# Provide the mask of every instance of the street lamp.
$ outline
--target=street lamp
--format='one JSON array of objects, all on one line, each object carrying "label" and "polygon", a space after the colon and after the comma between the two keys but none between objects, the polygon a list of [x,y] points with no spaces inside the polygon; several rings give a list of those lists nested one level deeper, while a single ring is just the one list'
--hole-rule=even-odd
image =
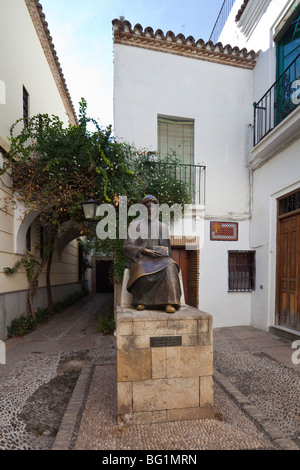
[{"label": "street lamp", "polygon": [[99,204],[92,198],[88,200],[82,203],[81,203],[85,218],[86,219],[94,219],[96,215],[96,211]]}]

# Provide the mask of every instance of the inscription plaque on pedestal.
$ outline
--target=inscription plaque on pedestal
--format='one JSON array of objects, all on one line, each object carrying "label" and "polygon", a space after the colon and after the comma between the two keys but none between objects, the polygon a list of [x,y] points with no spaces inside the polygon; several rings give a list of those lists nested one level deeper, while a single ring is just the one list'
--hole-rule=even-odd
[{"label": "inscription plaque on pedestal", "polygon": [[150,340],[150,348],[161,347],[183,346],[182,345],[182,337],[180,336],[172,336],[170,337],[151,337]]}]

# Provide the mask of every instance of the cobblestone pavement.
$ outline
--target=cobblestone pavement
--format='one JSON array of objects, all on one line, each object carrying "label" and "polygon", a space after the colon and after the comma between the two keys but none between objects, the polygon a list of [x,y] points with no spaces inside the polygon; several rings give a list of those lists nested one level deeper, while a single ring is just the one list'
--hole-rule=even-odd
[{"label": "cobblestone pavement", "polygon": [[94,346],[102,335],[96,332],[98,316],[102,313],[106,314],[112,300],[110,295],[103,295],[88,298],[58,314],[47,324],[40,327],[31,333],[21,338],[14,338],[6,340],[6,365],[0,365],[0,450],[8,450],[51,449],[56,435],[78,379],[85,364],[90,363]]},{"label": "cobblestone pavement", "polygon": [[268,426],[272,425],[277,428],[300,448],[300,404],[299,400],[300,390],[300,365],[293,364],[292,355],[294,351],[291,347],[293,341],[280,338],[272,334],[261,331],[251,327],[220,328],[214,332],[214,358],[215,368],[225,377],[227,382],[248,399],[247,405],[254,404],[261,415],[260,419],[268,421]]},{"label": "cobblestone pavement", "polygon": [[298,450],[299,420],[299,367],[292,366],[290,342],[250,327],[216,329],[214,333],[215,338],[214,347],[215,352],[214,393],[215,419],[131,426],[127,428],[118,428],[116,424],[116,369],[114,364],[104,366],[99,364],[94,367],[93,376],[75,447],[78,450],[96,449],[101,450],[132,450],[276,450],[280,449],[291,450]]},{"label": "cobblestone pavement", "polygon": [[33,449],[120,450],[202,450],[287,449],[299,449],[299,378],[300,366],[293,365],[291,359],[292,351],[290,342],[251,327],[222,328],[214,330],[214,359],[215,363],[214,384],[215,419],[143,425],[119,428],[116,423],[116,360],[115,337],[96,333],[97,320],[100,313],[106,314],[112,298],[104,293],[90,297],[54,317],[50,322],[23,338],[6,340],[7,365],[0,365],[0,450],[18,449],[23,450]]}]

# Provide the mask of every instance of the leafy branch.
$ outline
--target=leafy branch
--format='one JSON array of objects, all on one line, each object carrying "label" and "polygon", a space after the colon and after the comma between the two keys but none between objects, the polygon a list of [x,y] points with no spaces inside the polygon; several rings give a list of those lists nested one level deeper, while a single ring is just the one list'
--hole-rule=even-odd
[{"label": "leafy branch", "polygon": [[[39,214],[39,219],[43,224],[46,233],[43,245],[43,255],[40,260],[30,257],[24,257],[11,268],[5,268],[6,274],[15,274],[23,265],[29,282],[28,297],[28,313],[34,316],[33,299],[38,287],[40,273],[46,267],[48,302],[51,306],[51,294],[50,275],[53,251],[58,234],[77,228],[80,233],[95,239],[95,224],[86,222],[83,217],[81,203],[91,196],[101,204],[109,202],[117,207],[120,196],[126,196],[129,205],[140,201],[146,193],[155,195],[161,203],[174,204],[188,203],[190,199],[190,192],[187,184],[179,179],[174,172],[170,171],[170,167],[178,163],[174,155],[168,157],[169,165],[158,165],[151,152],[138,150],[130,144],[117,141],[112,134],[111,126],[102,129],[96,120],[87,116],[87,103],[83,98],[80,103],[79,126],[64,125],[56,115],[39,114],[28,119],[26,127],[18,125],[24,120],[18,120],[10,128],[10,151],[5,155],[6,165],[0,176],[6,174],[12,180],[13,198],[7,199],[7,206],[12,203],[17,207],[20,202],[25,207],[24,214],[33,211]],[[115,259],[113,279],[119,279],[123,273],[124,265],[122,250],[122,240],[108,240],[101,244],[101,253],[106,252]]]},{"label": "leafy branch", "polygon": [[8,275],[12,275],[16,273],[21,267],[22,265],[24,266],[27,278],[30,282],[33,279],[37,269],[40,265],[39,261],[33,258],[27,256],[16,262],[14,266],[12,268],[6,267],[4,268],[4,272]]}]

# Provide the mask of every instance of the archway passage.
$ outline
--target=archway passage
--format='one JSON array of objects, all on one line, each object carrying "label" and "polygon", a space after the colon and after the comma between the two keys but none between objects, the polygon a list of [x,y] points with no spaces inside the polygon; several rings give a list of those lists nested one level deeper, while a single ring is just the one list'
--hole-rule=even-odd
[{"label": "archway passage", "polygon": [[97,260],[96,263],[96,292],[99,293],[110,293],[114,292],[114,288],[113,284],[110,279],[110,269],[112,265],[113,261],[103,260]]}]

